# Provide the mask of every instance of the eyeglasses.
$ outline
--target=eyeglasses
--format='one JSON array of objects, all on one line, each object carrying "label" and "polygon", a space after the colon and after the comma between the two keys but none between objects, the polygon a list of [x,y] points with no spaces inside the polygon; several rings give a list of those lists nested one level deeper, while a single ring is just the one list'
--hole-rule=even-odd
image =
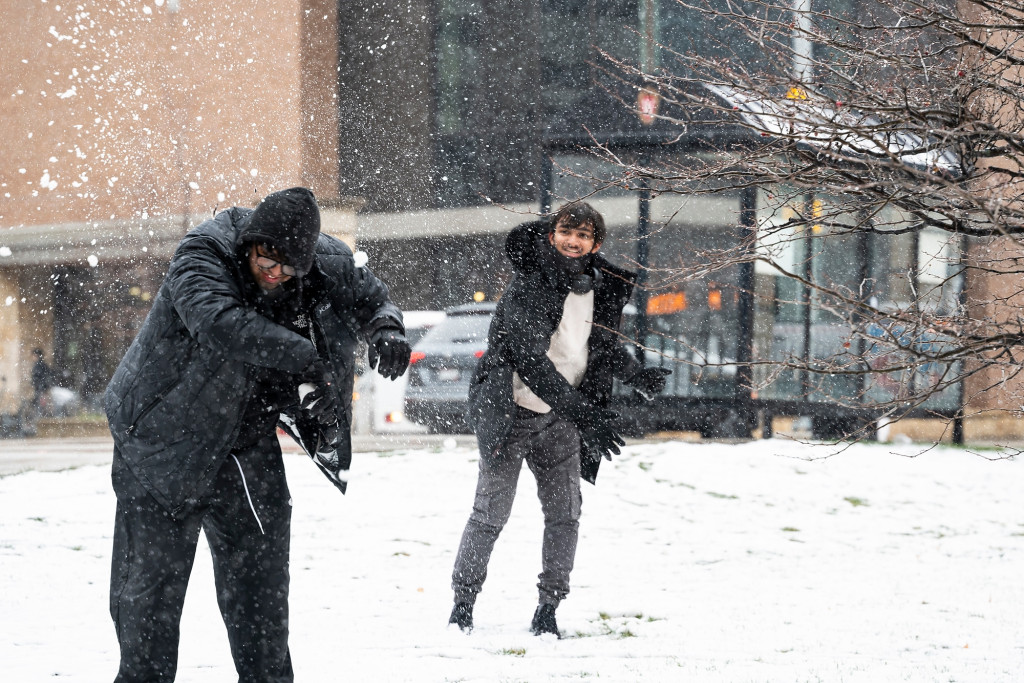
[{"label": "eyeglasses", "polygon": [[270,258],[261,254],[257,250],[255,262],[257,266],[262,270],[268,271],[280,265],[282,274],[289,277],[295,277],[299,272],[291,266]]}]

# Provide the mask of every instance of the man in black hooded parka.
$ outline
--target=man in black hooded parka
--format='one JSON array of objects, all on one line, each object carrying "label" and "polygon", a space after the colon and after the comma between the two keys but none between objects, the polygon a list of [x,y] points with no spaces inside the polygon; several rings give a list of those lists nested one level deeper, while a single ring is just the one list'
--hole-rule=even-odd
[{"label": "man in black hooded parka", "polygon": [[276,429],[279,422],[295,435],[331,481],[344,493],[351,454],[349,427],[355,354],[360,338],[368,340],[371,365],[392,380],[404,372],[410,359],[401,313],[389,299],[387,287],[365,267],[356,267],[350,249],[336,238],[320,234],[320,208],[307,188],[293,188],[269,194],[254,210],[234,207],[192,229],[179,244],[148,317],[114,374],[105,394],[105,408],[114,440],[112,483],[117,496],[110,601],[121,654],[118,682],[174,681],[177,663],[180,616],[200,530],[204,530],[213,556],[217,596],[240,682],[292,682],[293,676],[288,644],[290,498]]},{"label": "man in black hooded parka", "polygon": [[597,253],[605,237],[604,217],[587,203],[580,202],[564,205],[551,219],[525,223],[512,230],[506,241],[506,251],[516,273],[499,302],[488,333],[488,346],[470,383],[468,420],[476,432],[480,454],[478,482],[472,512],[461,539],[452,578],[455,603],[449,621],[468,633],[473,628],[473,606],[485,580],[491,551],[511,512],[519,473],[525,460],[535,478],[545,521],[538,603],[530,628],[535,635],[559,634],[554,611],[569,592],[569,576],[574,564],[581,506],[580,479],[594,483],[602,456],[608,457],[624,443],[614,425],[614,414],[607,409],[614,377],[623,380],[649,399],[664,388],[666,368],[644,368],[627,352],[616,332],[635,280],[635,274],[615,266]]}]

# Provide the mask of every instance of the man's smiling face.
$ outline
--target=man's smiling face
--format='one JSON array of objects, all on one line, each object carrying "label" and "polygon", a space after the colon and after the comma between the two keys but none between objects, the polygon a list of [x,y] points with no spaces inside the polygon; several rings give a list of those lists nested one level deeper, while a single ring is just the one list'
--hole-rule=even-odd
[{"label": "man's smiling face", "polygon": [[281,256],[275,249],[263,244],[251,244],[249,254],[250,271],[257,285],[265,291],[270,291],[275,289],[292,278],[295,272],[293,268],[281,262]]},{"label": "man's smiling face", "polygon": [[578,258],[588,254],[597,252],[601,246],[601,242],[595,242],[593,226],[587,223],[571,228],[567,226],[565,221],[561,219],[549,236],[549,240],[559,253],[570,258]]}]

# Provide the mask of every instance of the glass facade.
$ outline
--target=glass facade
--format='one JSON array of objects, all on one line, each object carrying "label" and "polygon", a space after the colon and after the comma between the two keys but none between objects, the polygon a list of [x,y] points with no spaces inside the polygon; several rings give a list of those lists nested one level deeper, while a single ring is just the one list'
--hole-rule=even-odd
[{"label": "glass facade", "polygon": [[[893,329],[876,329],[851,313],[836,298],[864,301],[879,311],[901,312],[913,305],[928,313],[950,312],[959,304],[958,244],[935,232],[901,233],[907,219],[893,213],[869,217],[878,234],[849,229],[868,217],[833,211],[843,199],[779,188],[779,193],[795,197],[782,204],[764,193],[676,194],[610,188],[605,181],[618,178],[622,169],[565,142],[573,138],[586,144],[587,133],[609,140],[625,155],[672,155],[678,164],[701,152],[683,142],[643,147],[652,130],[664,133],[672,126],[642,126],[630,108],[636,92],[628,87],[616,91],[616,79],[602,69],[602,52],[648,70],[686,70],[685,54],[733,59],[752,70],[766,57],[751,36],[724,30],[697,10],[673,0],[533,0],[513,5],[495,0],[437,0],[434,37],[433,148],[437,180],[436,208],[537,202],[552,210],[567,201],[583,197],[604,214],[610,231],[602,253],[631,269],[646,263],[629,333],[646,346],[646,362],[673,367],[666,396],[699,401],[753,400],[783,404],[825,404],[854,409],[896,399],[925,382],[936,383],[949,368],[937,366],[883,375],[863,374],[864,357],[877,366],[889,361],[877,339]],[[394,289],[400,304],[423,308],[462,303],[468,292],[486,292],[486,299],[496,298],[510,274],[501,268],[500,239],[462,236],[455,240],[416,243],[439,291]],[[709,270],[704,277],[680,278],[676,273],[708,262],[712,254],[740,246],[753,230],[758,234],[758,250],[796,278],[784,276],[766,262]],[[818,21],[866,16],[870,3],[863,0],[809,0]],[[382,241],[369,247],[384,272],[408,273],[409,250],[397,260],[388,254],[405,248]],[[924,407],[952,413],[959,405],[956,387],[935,394]],[[823,215],[822,221],[802,230],[784,227],[796,215]],[[735,12],[764,11],[759,2],[730,3]],[[939,347],[942,338],[917,336],[911,343]],[[838,373],[809,372],[801,366],[821,366],[835,364]]]},{"label": "glass facade", "polygon": [[[782,269],[813,284],[806,286],[793,278],[783,276],[770,263],[760,262],[755,266],[754,327],[753,359],[773,361],[792,360],[794,365],[833,366],[836,373],[811,373],[796,369],[779,370],[777,366],[755,364],[753,377],[758,396],[765,399],[827,401],[847,406],[869,405],[899,399],[924,386],[934,386],[951,370],[947,365],[929,364],[909,371],[880,374],[865,373],[865,361],[874,371],[900,362],[893,349],[893,340],[935,351],[943,344],[940,335],[912,333],[886,317],[919,310],[938,315],[949,314],[956,308],[962,283],[958,270],[960,249],[957,240],[935,231],[899,233],[909,221],[891,210],[871,219],[877,233],[850,230],[854,222],[867,219],[849,214],[801,232],[783,226],[799,212],[827,212],[829,197],[806,195],[803,207],[779,206],[762,194],[759,203],[758,226],[763,255]],[[953,386],[932,395],[923,407],[945,411],[956,410],[960,396]],[[857,316],[836,297],[867,303],[882,314],[872,322]]]},{"label": "glass facade", "polygon": [[[552,209],[569,200],[584,198],[605,215],[610,233],[601,253],[634,271],[641,262],[647,263],[636,301],[646,315],[632,308],[625,334],[646,346],[645,363],[673,368],[665,395],[693,399],[750,399],[788,404],[791,412],[799,403],[828,404],[852,411],[899,399],[924,386],[933,386],[949,374],[950,367],[933,362],[904,372],[870,373],[897,360],[887,337],[900,328],[890,323],[885,313],[904,313],[914,305],[935,315],[953,312],[962,283],[958,273],[959,245],[938,232],[902,233],[907,220],[891,213],[873,217],[874,235],[854,228],[863,217],[840,213],[805,229],[789,227],[796,215],[832,215],[832,200],[825,195],[801,194],[781,206],[775,197],[762,193],[755,199],[755,221],[762,260],[753,265],[753,287],[744,288],[742,265],[713,270],[703,277],[691,277],[703,265],[717,261],[722,253],[740,247],[749,229],[744,223],[741,193],[647,195],[615,188],[593,191],[595,186],[621,175],[621,169],[582,153],[553,155]],[[956,386],[935,393],[922,407],[951,414],[960,405]],[[871,322],[843,302],[861,301],[884,314]],[[927,351],[941,349],[942,337],[932,334],[907,341]],[[749,381],[740,375],[747,339],[752,363]],[[646,215],[646,238],[637,228]],[[745,319],[743,302],[746,296],[751,314]],[[777,194],[793,197],[787,188]],[[829,367],[835,372],[809,371]]]}]

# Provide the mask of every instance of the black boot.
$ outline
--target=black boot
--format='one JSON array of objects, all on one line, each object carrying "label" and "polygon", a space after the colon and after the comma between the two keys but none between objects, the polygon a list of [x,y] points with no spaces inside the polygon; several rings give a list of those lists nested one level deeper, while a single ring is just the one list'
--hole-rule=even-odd
[{"label": "black boot", "polygon": [[473,604],[462,602],[457,602],[454,606],[448,623],[457,625],[462,632],[467,633],[472,632],[473,626]]},{"label": "black boot", "polygon": [[555,634],[560,640],[560,636],[555,617],[555,606],[550,604],[540,604],[534,614],[531,626],[531,631],[534,635],[551,634]]}]

